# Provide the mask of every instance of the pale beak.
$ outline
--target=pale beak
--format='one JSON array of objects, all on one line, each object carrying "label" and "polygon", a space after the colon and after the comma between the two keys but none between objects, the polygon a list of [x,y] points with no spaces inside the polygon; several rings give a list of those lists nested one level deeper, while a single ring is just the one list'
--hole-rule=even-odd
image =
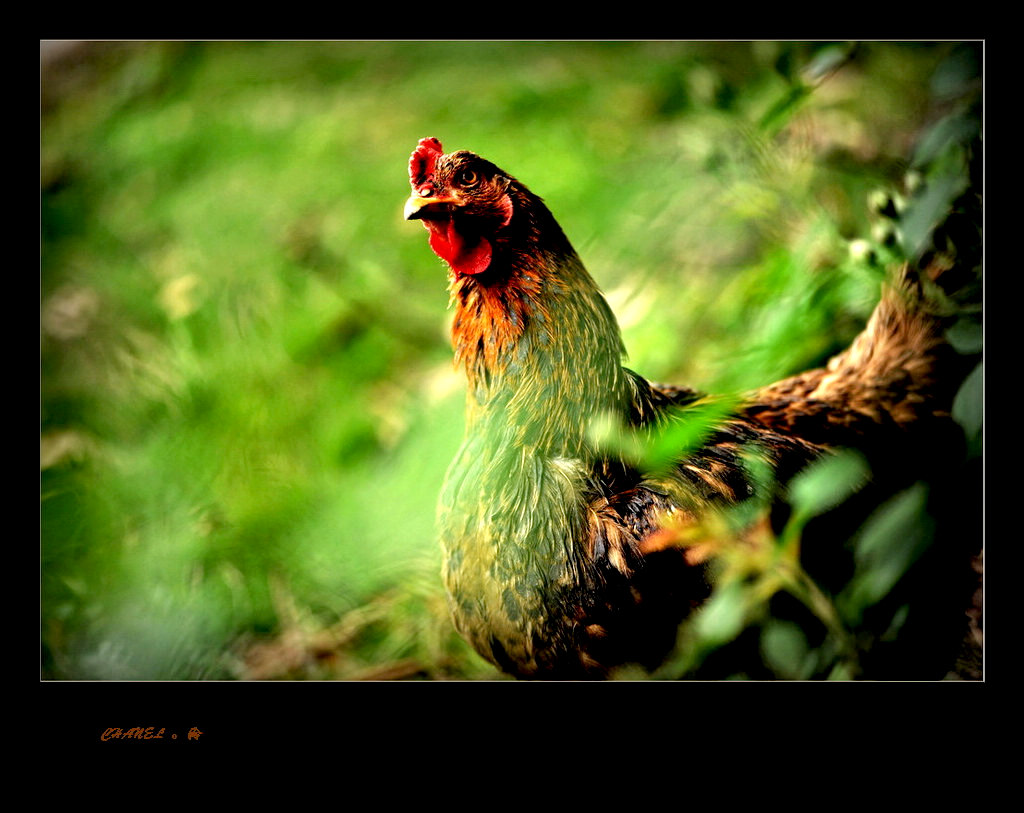
[{"label": "pale beak", "polygon": [[459,199],[451,197],[424,197],[413,195],[407,201],[404,208],[404,216],[406,220],[422,219],[433,216],[446,215],[451,212],[451,207],[463,205]]}]

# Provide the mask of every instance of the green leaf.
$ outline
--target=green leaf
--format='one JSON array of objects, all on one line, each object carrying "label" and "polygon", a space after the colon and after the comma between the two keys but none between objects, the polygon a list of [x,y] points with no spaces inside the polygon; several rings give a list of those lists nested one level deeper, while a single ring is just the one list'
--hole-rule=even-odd
[{"label": "green leaf", "polygon": [[931,543],[934,524],[926,509],[928,493],[924,483],[918,483],[887,502],[869,518],[855,541],[856,574],[836,602],[848,619],[858,619],[864,609],[877,603],[886,596]]},{"label": "green leaf", "polygon": [[792,116],[810,95],[813,89],[809,86],[802,84],[796,84],[765,113],[758,123],[759,129],[765,133],[772,134],[782,129]]},{"label": "green leaf", "polygon": [[623,440],[626,448],[637,448],[639,452],[637,463],[647,474],[656,475],[663,473],[689,452],[697,448],[735,408],[736,400],[731,398],[720,398],[690,405],[676,414],[674,418],[663,425],[648,438],[637,439],[639,433],[627,434]]},{"label": "green leaf", "polygon": [[913,164],[918,167],[935,161],[951,147],[968,142],[975,136],[980,125],[975,116],[958,113],[946,117],[935,124],[922,139],[915,150]]},{"label": "green leaf", "polygon": [[720,646],[734,639],[745,627],[746,613],[745,591],[741,582],[734,581],[722,585],[714,594],[697,617],[695,625],[699,635],[705,644],[712,646]]},{"label": "green leaf", "polygon": [[870,474],[866,461],[860,454],[850,450],[845,450],[813,463],[792,481],[789,490],[790,499],[798,515],[804,518],[815,516],[839,505],[866,482]]},{"label": "green leaf", "polygon": [[827,46],[821,49],[803,70],[804,77],[808,82],[816,83],[826,78],[851,58],[855,49],[854,44],[842,43]]},{"label": "green leaf", "polygon": [[963,428],[968,438],[972,439],[978,437],[982,430],[984,411],[984,384],[983,363],[979,363],[963,382],[954,399],[952,410],[953,417]]},{"label": "green leaf", "polygon": [[917,259],[927,249],[934,228],[945,217],[953,202],[967,186],[969,182],[965,173],[942,176],[929,181],[922,194],[911,202],[900,223],[900,231],[903,237],[904,250],[910,258]]},{"label": "green leaf", "polygon": [[771,621],[764,628],[761,635],[761,652],[766,663],[778,676],[788,679],[799,679],[807,677],[809,648],[805,635],[798,625],[791,622]]},{"label": "green leaf", "polygon": [[981,325],[973,318],[961,318],[946,331],[946,338],[957,352],[964,354],[976,353],[982,351],[984,337]]}]

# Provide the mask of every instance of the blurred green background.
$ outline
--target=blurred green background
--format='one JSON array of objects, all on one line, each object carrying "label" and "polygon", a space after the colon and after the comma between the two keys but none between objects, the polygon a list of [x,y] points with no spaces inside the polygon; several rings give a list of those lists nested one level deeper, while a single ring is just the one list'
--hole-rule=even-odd
[{"label": "blurred green background", "polygon": [[462,432],[463,385],[451,366],[445,268],[429,250],[421,225],[402,221],[408,155],[420,137],[437,136],[448,150],[472,149],[513,174],[546,200],[620,317],[631,367],[649,378],[723,392],[753,387],[820,362],[854,336],[876,300],[880,270],[849,245],[871,235],[869,194],[902,178],[916,137],[931,116],[954,43],[879,43],[493,42],[100,42],[65,48],[41,64],[41,630],[43,679],[495,679],[501,677],[457,639],[446,617],[434,528],[435,497]]}]

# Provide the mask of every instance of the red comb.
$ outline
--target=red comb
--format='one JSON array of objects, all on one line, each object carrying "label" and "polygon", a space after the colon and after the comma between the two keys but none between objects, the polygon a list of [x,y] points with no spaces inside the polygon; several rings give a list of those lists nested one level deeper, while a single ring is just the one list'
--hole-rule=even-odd
[{"label": "red comb", "polygon": [[443,154],[443,147],[438,139],[432,137],[421,139],[410,157],[409,166],[410,183],[417,189],[432,179],[437,159]]}]

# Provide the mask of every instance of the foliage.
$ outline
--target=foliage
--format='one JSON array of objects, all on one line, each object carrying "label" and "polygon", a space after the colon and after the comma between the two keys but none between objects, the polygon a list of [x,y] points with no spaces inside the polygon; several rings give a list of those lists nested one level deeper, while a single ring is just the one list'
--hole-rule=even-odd
[{"label": "foliage", "polygon": [[[433,524],[435,497],[462,430],[462,385],[450,366],[443,273],[416,225],[401,221],[407,156],[419,137],[435,135],[449,148],[470,148],[503,166],[545,198],[620,316],[632,367],[645,376],[729,395],[821,362],[853,337],[875,301],[888,244],[875,240],[871,252],[849,252],[851,241],[869,232],[868,193],[899,181],[931,105],[928,78],[939,76],[937,93],[956,84],[957,44],[831,43],[531,42],[110,42],[88,44],[43,67],[41,131],[41,573],[43,676],[48,679],[499,678],[454,635],[446,619]],[[834,500],[813,472],[793,490],[797,511],[776,544],[784,567],[761,593],[749,588],[772,569],[728,580],[685,637],[697,640],[664,674],[694,668],[760,618],[762,659],[778,676],[797,677],[857,667],[850,627],[912,562],[893,559],[884,539],[914,523],[925,497],[912,490],[862,533],[851,591],[832,598],[802,572],[794,552],[804,524]],[[767,614],[768,601],[780,591],[794,594],[836,633],[822,644],[799,623]],[[903,226],[914,242],[962,187],[932,183]],[[948,168],[966,125],[956,118],[922,147]],[[958,415],[980,436],[980,379],[959,401]]]}]

